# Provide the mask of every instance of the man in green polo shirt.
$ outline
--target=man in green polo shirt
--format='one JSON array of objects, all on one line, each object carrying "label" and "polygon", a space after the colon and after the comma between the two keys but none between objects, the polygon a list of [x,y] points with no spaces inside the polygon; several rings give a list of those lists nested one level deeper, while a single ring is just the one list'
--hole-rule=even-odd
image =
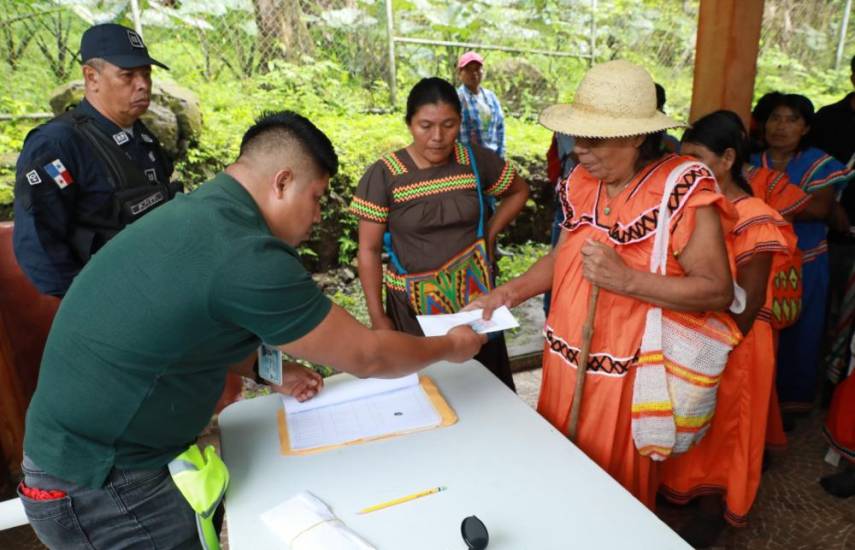
[{"label": "man in green polo shirt", "polygon": [[[339,164],[330,140],[307,119],[290,111],[266,115],[244,134],[238,160],[190,195],[176,198],[123,231],[96,254],[71,286],[56,317],[45,348],[37,389],[27,414],[23,469],[25,478],[19,489],[29,520],[42,542],[52,548],[197,547],[194,513],[174,485],[165,466],[191,444],[210,418],[230,368],[247,374],[261,341],[290,354],[361,376],[398,377],[440,360],[464,361],[475,355],[484,339],[463,326],[440,338],[419,338],[392,331],[370,331],[323,295],[301,264],[296,249],[320,219],[320,201]],[[284,383],[275,390],[304,399],[313,396],[322,385],[318,375],[293,363],[285,368]]]}]

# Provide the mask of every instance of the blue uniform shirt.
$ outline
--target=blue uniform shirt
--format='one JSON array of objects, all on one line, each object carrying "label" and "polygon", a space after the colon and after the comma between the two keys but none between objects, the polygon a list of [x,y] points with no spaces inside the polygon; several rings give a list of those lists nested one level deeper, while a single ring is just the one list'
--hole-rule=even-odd
[{"label": "blue uniform shirt", "polygon": [[[23,271],[42,293],[63,296],[85,262],[70,243],[78,218],[108,217],[113,208],[115,190],[109,180],[106,164],[86,139],[80,136],[70,122],[54,120],[35,128],[27,137],[17,163],[14,208],[14,248],[17,260]],[[131,135],[106,118],[84,99],[76,109],[94,120],[96,128],[112,139],[152,183],[168,183],[174,166],[162,153],[153,134],[138,120],[134,125]],[[105,243],[93,241],[91,254]]]}]

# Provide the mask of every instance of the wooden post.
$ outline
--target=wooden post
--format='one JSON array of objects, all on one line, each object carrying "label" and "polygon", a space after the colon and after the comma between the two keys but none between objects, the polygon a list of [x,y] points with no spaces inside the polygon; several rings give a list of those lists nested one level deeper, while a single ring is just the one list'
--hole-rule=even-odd
[{"label": "wooden post", "polygon": [[692,101],[689,121],[694,121],[703,116],[719,109],[729,109],[739,114],[748,129],[752,103],[760,36],[763,14],[764,0],[700,0]]},{"label": "wooden post", "polygon": [[839,34],[838,44],[835,57],[834,68],[836,70],[840,69],[846,39],[849,17],[853,0],[847,0],[844,9]]},{"label": "wooden post", "polygon": [[396,74],[395,53],[394,18],[394,13],[392,0],[386,0],[385,4],[387,23],[387,32],[389,69],[388,76],[389,80],[390,100],[391,107],[393,110],[396,106]]}]

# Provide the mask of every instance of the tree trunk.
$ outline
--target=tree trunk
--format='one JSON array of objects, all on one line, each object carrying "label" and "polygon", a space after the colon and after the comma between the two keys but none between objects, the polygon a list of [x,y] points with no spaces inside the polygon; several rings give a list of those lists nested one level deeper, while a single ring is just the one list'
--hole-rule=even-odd
[{"label": "tree trunk", "polygon": [[302,18],[303,13],[298,0],[253,0],[259,36],[258,35],[259,50],[263,67],[269,61],[275,59],[284,59],[290,61],[299,61],[303,54],[311,55],[314,51],[314,46],[306,26]]}]

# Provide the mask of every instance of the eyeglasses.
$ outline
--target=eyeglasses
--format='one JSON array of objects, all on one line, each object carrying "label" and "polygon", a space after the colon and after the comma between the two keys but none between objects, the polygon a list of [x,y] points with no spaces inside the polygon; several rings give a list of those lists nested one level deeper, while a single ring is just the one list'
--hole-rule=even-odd
[{"label": "eyeglasses", "polygon": [[486,527],[480,519],[473,515],[465,518],[461,525],[461,529],[462,537],[469,550],[483,550],[488,547],[489,535]]}]

